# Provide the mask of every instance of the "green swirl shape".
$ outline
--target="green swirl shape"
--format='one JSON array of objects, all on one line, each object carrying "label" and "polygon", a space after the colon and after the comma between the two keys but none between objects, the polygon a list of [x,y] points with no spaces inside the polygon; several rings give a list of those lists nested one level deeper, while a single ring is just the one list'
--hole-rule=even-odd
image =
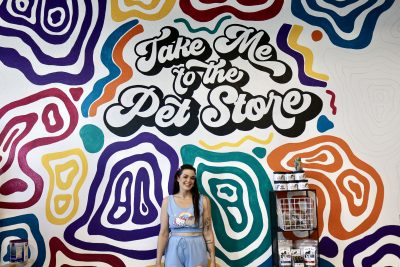
[{"label": "green swirl shape", "polygon": [[269,203],[268,192],[272,190],[271,182],[265,170],[258,160],[249,154],[238,152],[220,152],[208,151],[193,145],[186,145],[181,148],[182,162],[194,165],[197,169],[197,180],[200,192],[209,196],[211,202],[214,231],[217,239],[216,256],[224,261],[229,266],[247,266],[266,254],[271,244],[271,238],[269,216]]}]

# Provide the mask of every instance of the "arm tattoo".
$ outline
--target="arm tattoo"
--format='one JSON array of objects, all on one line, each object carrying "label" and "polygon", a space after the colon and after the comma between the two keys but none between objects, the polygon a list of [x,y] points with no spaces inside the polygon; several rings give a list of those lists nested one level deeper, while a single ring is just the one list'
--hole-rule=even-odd
[{"label": "arm tattoo", "polygon": [[205,218],[204,223],[204,227],[206,231],[209,231],[210,229],[211,224],[211,220],[210,217],[206,217],[208,218]]}]

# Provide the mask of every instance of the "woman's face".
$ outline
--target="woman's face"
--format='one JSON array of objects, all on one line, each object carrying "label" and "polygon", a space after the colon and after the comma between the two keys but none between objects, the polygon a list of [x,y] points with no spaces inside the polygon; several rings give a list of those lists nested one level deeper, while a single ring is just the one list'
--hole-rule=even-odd
[{"label": "woman's face", "polygon": [[194,185],[196,181],[195,171],[188,169],[184,169],[181,174],[177,179],[177,180],[179,184],[180,191],[190,191]]}]

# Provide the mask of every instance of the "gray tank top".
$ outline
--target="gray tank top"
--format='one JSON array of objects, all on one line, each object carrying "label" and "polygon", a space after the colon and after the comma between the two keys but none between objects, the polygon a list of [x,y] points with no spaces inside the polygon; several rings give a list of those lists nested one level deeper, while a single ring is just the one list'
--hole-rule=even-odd
[{"label": "gray tank top", "polygon": [[195,224],[194,210],[193,206],[186,208],[182,208],[177,205],[172,194],[168,198],[168,208],[167,210],[169,218],[169,227],[172,232],[203,232],[202,212],[203,214],[203,197],[204,196],[200,195],[199,204],[199,209],[200,213],[199,222]]}]

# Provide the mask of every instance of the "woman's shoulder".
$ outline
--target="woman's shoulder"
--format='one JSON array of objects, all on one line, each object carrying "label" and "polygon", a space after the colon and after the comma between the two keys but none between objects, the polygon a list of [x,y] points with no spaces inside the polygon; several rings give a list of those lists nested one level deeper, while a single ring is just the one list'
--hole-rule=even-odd
[{"label": "woman's shoulder", "polygon": [[200,194],[200,198],[204,199],[208,199],[208,196],[204,194]]},{"label": "woman's shoulder", "polygon": [[203,204],[204,205],[205,204],[206,206],[209,202],[209,197],[207,195],[201,194],[200,197]]},{"label": "woman's shoulder", "polygon": [[164,196],[162,203],[166,203],[167,204],[169,199],[174,195],[169,195],[165,197]]}]

